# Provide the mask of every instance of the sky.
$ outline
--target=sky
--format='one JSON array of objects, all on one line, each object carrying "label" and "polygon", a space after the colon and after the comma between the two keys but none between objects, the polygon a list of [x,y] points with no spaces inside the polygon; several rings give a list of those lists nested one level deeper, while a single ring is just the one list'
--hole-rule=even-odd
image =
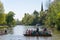
[{"label": "sky", "polygon": [[[9,13],[7,12],[12,11],[15,13],[15,17],[13,18],[17,19],[22,20],[23,16],[24,18],[24,13],[27,13],[32,14],[34,10],[37,10],[39,12],[41,9],[41,4],[43,1],[44,10],[47,9],[47,5],[46,4],[50,1],[46,0],[1,0],[1,1],[3,4],[5,11],[5,13]],[[51,1],[52,1],[53,0],[51,0]]]}]

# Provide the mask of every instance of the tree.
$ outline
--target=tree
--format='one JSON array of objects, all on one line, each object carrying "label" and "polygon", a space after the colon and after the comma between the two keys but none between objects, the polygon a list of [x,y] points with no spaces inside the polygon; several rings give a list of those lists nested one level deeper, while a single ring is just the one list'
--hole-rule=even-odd
[{"label": "tree", "polygon": [[17,25],[20,25],[21,24],[19,19],[17,19],[16,22]]},{"label": "tree", "polygon": [[22,23],[26,25],[32,25],[33,20],[34,18],[35,17],[29,14],[30,13],[25,13],[25,15],[22,20]]},{"label": "tree", "polygon": [[59,12],[56,16],[56,20],[57,30],[60,30],[60,14]]},{"label": "tree", "polygon": [[36,10],[33,12],[34,20],[33,18],[33,23],[31,24],[35,25],[39,23],[39,14]]},{"label": "tree", "polygon": [[48,9],[46,22],[47,22],[48,25],[51,26],[55,27],[56,23],[57,25],[56,21],[57,21],[56,17],[57,15],[60,11],[60,1],[58,0],[56,0],[50,4]]},{"label": "tree", "polygon": [[0,24],[3,24],[5,22],[5,18],[4,9],[3,5],[0,0]]},{"label": "tree", "polygon": [[34,16],[37,17],[38,17],[39,13],[35,10],[33,13]]},{"label": "tree", "polygon": [[7,25],[9,26],[13,25],[14,21],[15,23],[13,16],[14,18],[15,13],[14,15],[14,12],[11,11],[7,14],[6,19]]}]

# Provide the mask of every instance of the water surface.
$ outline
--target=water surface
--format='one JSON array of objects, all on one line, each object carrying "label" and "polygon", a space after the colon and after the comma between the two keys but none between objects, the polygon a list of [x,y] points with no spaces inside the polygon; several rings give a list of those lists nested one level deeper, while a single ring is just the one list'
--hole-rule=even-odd
[{"label": "water surface", "polygon": [[[54,35],[51,37],[25,37],[23,34],[25,33],[26,29],[35,29],[37,27],[33,26],[26,26],[22,25],[18,25],[14,27],[12,31],[13,33],[12,34],[2,35],[0,36],[0,40],[60,40],[60,35],[56,35],[58,36]],[[39,26],[39,28],[40,28],[40,27]]]}]

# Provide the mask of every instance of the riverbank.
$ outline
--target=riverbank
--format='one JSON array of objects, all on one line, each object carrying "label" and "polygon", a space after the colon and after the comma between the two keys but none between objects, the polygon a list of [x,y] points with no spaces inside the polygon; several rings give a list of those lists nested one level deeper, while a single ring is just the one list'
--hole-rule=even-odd
[{"label": "riverbank", "polygon": [[0,26],[0,29],[4,28],[8,28],[8,26]]},{"label": "riverbank", "polygon": [[59,32],[56,28],[53,32],[52,30],[53,34],[53,37],[51,37],[55,40],[60,40],[60,30]]},{"label": "riverbank", "polygon": [[0,35],[2,35],[7,34],[8,28],[8,26],[0,26]]},{"label": "riverbank", "polygon": [[54,35],[59,34],[60,34],[60,31],[59,31],[55,29],[53,32]]}]

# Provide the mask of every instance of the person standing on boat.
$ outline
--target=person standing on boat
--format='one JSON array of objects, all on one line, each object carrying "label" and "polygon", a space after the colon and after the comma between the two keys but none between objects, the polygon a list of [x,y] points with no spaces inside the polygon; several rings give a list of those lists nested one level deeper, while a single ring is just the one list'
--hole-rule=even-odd
[{"label": "person standing on boat", "polygon": [[39,32],[39,28],[38,29],[37,27],[36,32]]},{"label": "person standing on boat", "polygon": [[39,28],[37,28],[36,31],[36,35],[39,35]]}]

